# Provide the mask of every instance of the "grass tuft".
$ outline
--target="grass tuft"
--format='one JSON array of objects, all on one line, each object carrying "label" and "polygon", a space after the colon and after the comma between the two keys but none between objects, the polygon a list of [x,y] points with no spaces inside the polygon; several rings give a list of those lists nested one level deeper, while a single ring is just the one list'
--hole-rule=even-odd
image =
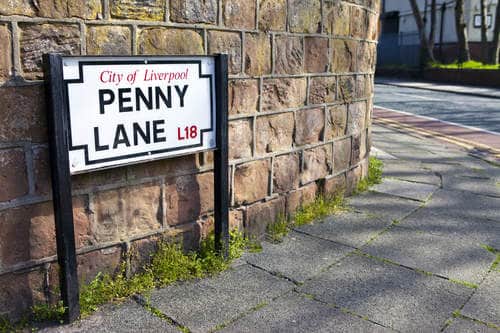
[{"label": "grass tuft", "polygon": [[368,173],[367,177],[363,179],[359,182],[355,192],[359,193],[367,191],[371,186],[382,183],[383,162],[375,157],[369,157]]},{"label": "grass tuft", "polygon": [[33,320],[37,322],[52,321],[57,321],[61,323],[63,322],[66,309],[64,306],[62,301],[57,302],[59,303],[53,305],[45,303],[36,304],[32,306],[31,311],[32,309]]},{"label": "grass tuft", "polygon": [[478,285],[470,282],[456,279],[449,279],[449,281],[454,283],[459,284],[472,289],[477,289],[478,287]]},{"label": "grass tuft", "polygon": [[299,226],[311,223],[315,220],[321,219],[338,212],[346,210],[346,208],[343,193],[328,197],[322,196],[318,196],[315,201],[302,207],[298,209],[294,216],[294,225]]},{"label": "grass tuft", "polygon": [[450,64],[434,63],[429,64],[432,68],[451,69],[465,69],[486,70],[496,70],[500,69],[500,65],[489,64],[485,64],[481,62],[475,61],[470,61],[461,63],[455,62]]},{"label": "grass tuft", "polygon": [[266,230],[267,237],[268,237],[270,241],[275,242],[281,242],[285,236],[289,233],[291,225],[284,215],[280,214],[276,222],[268,224]]}]

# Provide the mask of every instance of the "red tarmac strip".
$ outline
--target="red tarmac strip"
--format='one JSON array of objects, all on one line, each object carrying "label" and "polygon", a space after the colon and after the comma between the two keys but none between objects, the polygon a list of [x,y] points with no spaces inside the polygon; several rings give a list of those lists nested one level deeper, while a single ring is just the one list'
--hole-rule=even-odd
[{"label": "red tarmac strip", "polygon": [[447,122],[432,118],[415,115],[400,111],[378,107],[374,106],[373,117],[374,121],[394,123],[398,123],[402,125],[424,130],[438,136],[441,135],[448,138],[452,138],[463,143],[483,149],[487,149],[496,154],[500,153],[500,134],[462,125]]}]

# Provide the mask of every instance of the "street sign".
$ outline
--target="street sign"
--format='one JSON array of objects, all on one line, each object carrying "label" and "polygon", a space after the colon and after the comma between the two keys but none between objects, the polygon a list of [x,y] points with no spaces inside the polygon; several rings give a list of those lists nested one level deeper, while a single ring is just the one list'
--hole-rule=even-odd
[{"label": "street sign", "polygon": [[67,96],[67,105],[69,133],[69,161],[71,174],[185,154],[190,154],[215,148],[215,64],[214,57],[149,57],[145,58],[129,57],[63,57],[63,78]]}]

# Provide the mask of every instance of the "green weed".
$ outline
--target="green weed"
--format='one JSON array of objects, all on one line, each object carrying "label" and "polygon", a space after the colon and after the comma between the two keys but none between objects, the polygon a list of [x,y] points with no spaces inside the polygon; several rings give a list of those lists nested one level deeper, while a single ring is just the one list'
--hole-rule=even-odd
[{"label": "green weed", "polygon": [[465,69],[486,70],[496,70],[500,69],[500,65],[486,64],[476,61],[469,61],[467,62],[461,63],[455,62],[450,64],[432,63],[429,65],[433,68],[452,69]]},{"label": "green weed", "polygon": [[285,236],[289,233],[290,228],[290,224],[288,220],[283,216],[285,215],[280,215],[277,221],[273,223],[268,224],[266,230],[268,238],[273,242],[281,242]]},{"label": "green weed", "polygon": [[63,322],[64,316],[66,309],[64,306],[62,301],[60,301],[54,305],[43,303],[33,305],[31,309],[32,311],[34,321],[38,322],[49,321],[54,321]]},{"label": "green weed", "polygon": [[382,183],[383,162],[375,157],[370,157],[369,160],[368,170],[368,174],[366,178],[362,179],[358,184],[355,193],[359,193],[367,191],[371,186]]},{"label": "green weed", "polygon": [[478,287],[478,285],[470,282],[456,279],[449,279],[449,281],[454,283],[459,284],[472,289],[477,289]]},{"label": "green weed", "polygon": [[338,194],[336,195],[327,197],[323,196],[318,196],[315,201],[298,209],[294,216],[294,225],[299,226],[311,223],[315,220],[324,218],[335,213],[337,213],[346,209],[344,198],[343,194]]}]

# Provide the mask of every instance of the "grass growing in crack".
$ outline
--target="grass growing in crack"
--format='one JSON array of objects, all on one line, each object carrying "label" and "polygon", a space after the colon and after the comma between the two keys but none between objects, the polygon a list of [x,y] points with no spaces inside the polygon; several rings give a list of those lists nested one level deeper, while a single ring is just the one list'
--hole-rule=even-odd
[{"label": "grass growing in crack", "polygon": [[490,268],[490,271],[493,271],[500,272],[500,251],[488,245],[481,245],[482,248],[486,250],[495,255],[496,255],[496,257]]},{"label": "grass growing in crack", "polygon": [[290,222],[286,219],[284,215],[280,214],[276,222],[268,224],[267,228],[266,229],[266,234],[270,241],[275,242],[281,242],[285,236],[289,233],[290,229]]},{"label": "grass growing in crack", "polygon": [[383,162],[375,157],[370,157],[368,167],[368,173],[367,177],[361,180],[358,184],[355,193],[359,193],[367,191],[371,186],[382,183]]},{"label": "grass growing in crack", "polygon": [[477,289],[478,287],[478,285],[470,282],[456,279],[451,279],[450,277],[449,281],[455,283],[455,284],[459,284],[472,289]]},{"label": "grass growing in crack", "polygon": [[37,304],[33,305],[32,308],[33,320],[37,322],[50,321],[57,321],[62,323],[66,309],[64,306],[62,301],[60,301],[54,305],[45,303]]},{"label": "grass growing in crack", "polygon": [[315,201],[302,207],[298,209],[294,216],[294,225],[299,226],[311,223],[315,220],[324,218],[335,213],[337,213],[346,209],[346,207],[343,194],[339,194],[327,197],[323,196],[318,196]]}]

